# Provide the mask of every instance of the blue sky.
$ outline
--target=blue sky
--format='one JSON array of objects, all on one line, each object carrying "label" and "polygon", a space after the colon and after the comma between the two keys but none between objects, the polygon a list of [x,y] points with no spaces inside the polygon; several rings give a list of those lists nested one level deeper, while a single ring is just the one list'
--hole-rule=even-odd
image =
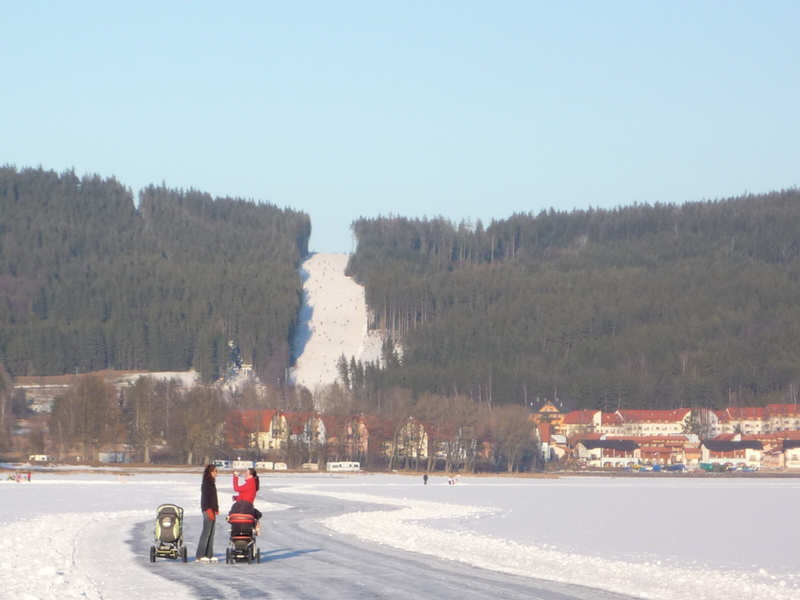
[{"label": "blue sky", "polygon": [[683,202],[800,186],[800,35],[800,3],[792,2],[343,2],[295,3],[143,2],[10,3],[2,7],[0,45],[0,163],[114,176],[135,191],[151,182],[270,202],[310,213],[313,251],[352,251],[351,222],[360,216],[401,215],[489,221],[519,212],[628,205],[637,202]]}]

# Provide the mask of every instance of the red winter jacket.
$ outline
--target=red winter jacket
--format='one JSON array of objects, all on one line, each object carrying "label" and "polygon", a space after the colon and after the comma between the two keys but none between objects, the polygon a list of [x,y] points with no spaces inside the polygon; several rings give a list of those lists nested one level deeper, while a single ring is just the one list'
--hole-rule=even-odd
[{"label": "red winter jacket", "polygon": [[256,488],[256,482],[255,478],[247,479],[240,487],[238,484],[238,478],[235,474],[233,477],[233,487],[235,491],[239,492],[239,495],[234,500],[243,500],[254,504],[257,491]]}]

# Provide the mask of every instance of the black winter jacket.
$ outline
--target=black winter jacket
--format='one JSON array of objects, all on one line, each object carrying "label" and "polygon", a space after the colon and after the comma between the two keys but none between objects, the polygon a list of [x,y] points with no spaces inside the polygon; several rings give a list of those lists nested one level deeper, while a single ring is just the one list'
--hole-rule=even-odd
[{"label": "black winter jacket", "polygon": [[201,510],[205,511],[210,508],[217,514],[219,511],[217,493],[215,482],[211,476],[204,478],[201,488]]}]

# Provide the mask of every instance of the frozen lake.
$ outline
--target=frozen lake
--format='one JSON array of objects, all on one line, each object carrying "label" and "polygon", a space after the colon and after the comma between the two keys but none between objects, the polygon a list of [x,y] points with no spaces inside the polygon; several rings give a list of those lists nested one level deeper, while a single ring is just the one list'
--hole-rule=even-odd
[{"label": "frozen lake", "polygon": [[[356,546],[366,545],[478,567],[505,577],[519,589],[523,577],[597,588],[636,597],[678,600],[702,598],[724,600],[772,598],[780,600],[800,597],[800,523],[795,514],[800,496],[800,479],[562,478],[558,479],[462,478],[452,487],[445,477],[432,477],[427,487],[417,475],[263,475],[257,506],[268,514],[261,550],[270,550],[269,522],[276,530],[294,506],[302,506],[308,526],[282,531],[284,546],[304,529]],[[157,473],[140,471],[128,477],[107,473],[35,472],[31,483],[0,483],[0,532],[0,567],[8,576],[0,598],[180,598],[207,597],[194,579],[199,566],[159,563],[154,571],[141,549],[150,546],[155,506],[164,502],[176,502],[187,509],[186,540],[192,557],[199,532],[199,473]],[[220,474],[218,486],[221,509],[227,507],[232,493],[230,475]],[[42,542],[47,553],[19,554],[32,537]],[[301,573],[306,560],[311,570],[324,551],[290,563]],[[226,531],[222,525],[216,535],[216,554],[225,553]],[[424,583],[419,581],[419,593],[425,598]],[[163,578],[167,567],[174,576]]]}]

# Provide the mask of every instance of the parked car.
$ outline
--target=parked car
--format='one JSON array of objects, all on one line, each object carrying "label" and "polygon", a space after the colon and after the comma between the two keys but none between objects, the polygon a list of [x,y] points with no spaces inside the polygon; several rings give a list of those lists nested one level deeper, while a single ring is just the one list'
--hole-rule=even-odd
[{"label": "parked car", "polygon": [[687,470],[685,465],[681,463],[674,463],[676,464],[671,464],[666,466],[665,469],[666,471],[675,472],[684,472]]}]

